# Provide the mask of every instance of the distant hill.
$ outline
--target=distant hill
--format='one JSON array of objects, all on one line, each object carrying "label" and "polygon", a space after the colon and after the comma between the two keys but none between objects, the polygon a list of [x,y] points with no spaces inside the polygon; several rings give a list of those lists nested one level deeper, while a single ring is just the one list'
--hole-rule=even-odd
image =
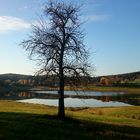
[{"label": "distant hill", "polygon": [[[128,73],[123,74],[111,75],[95,77],[92,77],[90,83],[92,85],[108,85],[112,86],[115,85],[116,87],[116,85],[120,86],[125,85],[129,85],[127,86],[133,85],[140,86],[140,71],[136,72]],[[16,82],[20,80],[28,80],[28,81],[32,79],[32,80],[34,79],[35,81],[38,80],[40,81],[36,83],[38,83],[46,85],[46,83],[53,86],[54,85],[57,83],[58,83],[58,79],[54,76],[48,77],[47,79],[42,76],[37,77],[40,79],[35,79],[34,76],[30,75],[14,74],[10,73],[8,74],[0,74],[0,82],[7,80],[11,80],[12,82]]]},{"label": "distant hill", "polygon": [[[138,79],[136,78],[140,79],[140,71],[135,72],[127,73],[113,75],[107,75],[103,77],[117,77],[115,76],[119,77],[131,79]],[[98,77],[102,77],[104,76],[100,76]]]},{"label": "distant hill", "polygon": [[133,85],[140,86],[140,71],[136,72],[121,74],[113,75],[101,76],[93,78],[93,82],[95,83],[96,86],[96,84],[101,85],[118,85],[118,86],[122,85],[126,85],[130,86]]},{"label": "distant hill", "polygon": [[[117,77],[118,78],[132,80],[136,79],[140,79],[140,71],[136,72],[122,74],[113,75],[99,76],[95,78],[99,79],[98,78],[100,79],[101,77],[116,78]],[[7,74],[0,74],[0,80],[9,80],[7,79],[11,80],[15,80],[13,81],[17,80],[16,81],[20,79],[29,79],[35,77],[31,75],[16,74],[10,73]]]},{"label": "distant hill", "polygon": [[0,81],[9,80],[13,81],[17,81],[21,79],[30,79],[34,76],[30,75],[27,75],[17,74],[8,73],[10,74],[0,74]]},{"label": "distant hill", "polygon": [[[105,77],[111,77],[109,78],[113,77],[111,78],[115,77],[114,78],[116,77],[125,79],[125,78],[130,80],[139,79],[140,79],[140,71],[136,72],[126,73],[123,74],[111,75],[104,76]],[[104,77],[102,76],[100,76],[100,77]]]}]

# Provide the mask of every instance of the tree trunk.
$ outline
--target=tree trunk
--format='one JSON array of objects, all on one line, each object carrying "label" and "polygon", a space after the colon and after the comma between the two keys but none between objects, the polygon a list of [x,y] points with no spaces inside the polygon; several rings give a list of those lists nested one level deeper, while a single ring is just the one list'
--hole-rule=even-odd
[{"label": "tree trunk", "polygon": [[59,98],[59,103],[58,112],[58,116],[62,121],[65,117],[65,113],[64,102],[64,80],[63,65],[63,61],[64,47],[62,47],[61,52],[60,58],[59,69],[59,92],[58,90]]},{"label": "tree trunk", "polygon": [[58,112],[58,116],[62,121],[65,117],[65,113],[64,104],[64,77],[65,76],[61,75],[60,80],[60,85],[58,93],[59,95],[59,103]]}]

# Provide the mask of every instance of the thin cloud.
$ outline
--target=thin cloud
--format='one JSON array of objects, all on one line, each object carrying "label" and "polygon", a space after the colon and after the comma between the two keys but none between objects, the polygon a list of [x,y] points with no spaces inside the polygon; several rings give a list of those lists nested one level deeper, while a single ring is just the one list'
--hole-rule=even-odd
[{"label": "thin cloud", "polygon": [[9,16],[0,16],[0,33],[12,31],[22,30],[23,29],[27,29],[31,27],[30,24],[31,23],[29,23],[24,20],[20,18]]},{"label": "thin cloud", "polygon": [[84,16],[83,19],[88,21],[91,22],[97,22],[106,21],[110,19],[110,16],[108,15],[91,15],[87,16]]},{"label": "thin cloud", "polygon": [[28,9],[28,6],[25,6],[22,8],[27,9]]}]

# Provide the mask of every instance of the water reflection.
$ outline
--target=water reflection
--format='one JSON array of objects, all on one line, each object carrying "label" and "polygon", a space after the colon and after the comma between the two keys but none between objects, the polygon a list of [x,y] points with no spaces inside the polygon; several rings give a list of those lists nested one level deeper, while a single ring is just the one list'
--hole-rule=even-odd
[{"label": "water reflection", "polygon": [[[72,103],[70,104],[74,104],[71,102],[73,102],[77,99],[79,99],[85,102],[85,101],[89,103],[90,99],[92,99],[92,102],[98,101],[103,104],[106,103],[106,104],[110,104],[111,102],[115,102],[117,107],[118,104],[116,103],[125,103],[127,105],[140,105],[140,95],[136,94],[129,94],[121,92],[117,93],[119,92],[80,92],[76,93],[72,91],[66,91],[65,94],[66,101],[68,102],[67,98],[68,99],[69,98],[72,100],[68,101]],[[51,99],[57,99],[58,97],[57,92],[55,91],[33,91],[29,92],[12,92],[0,93],[0,99],[17,100],[34,99],[50,99],[46,102],[54,101],[53,102],[55,101]],[[79,102],[78,100],[77,103]]]},{"label": "water reflection", "polygon": [[137,95],[133,95],[129,94],[129,95],[114,96],[98,96],[92,97],[97,100],[101,100],[103,102],[107,102],[114,101],[115,102],[116,101],[125,103],[133,105],[137,105],[135,106],[140,105],[140,97]]},{"label": "water reflection", "polygon": [[[87,99],[71,98],[65,98],[65,107],[102,107],[117,106],[132,106],[130,105],[125,103],[119,102],[115,102],[111,101],[107,103],[105,102],[100,101],[95,99]],[[30,103],[41,104],[53,106],[58,106],[58,99],[27,99],[23,100],[18,100],[18,102]]]},{"label": "water reflection", "polygon": [[0,93],[0,99],[4,99],[15,100],[23,99],[38,98],[45,99],[49,99],[52,98],[50,99],[57,98],[57,95],[46,94],[38,93],[29,92],[25,91],[27,92],[14,92]]}]

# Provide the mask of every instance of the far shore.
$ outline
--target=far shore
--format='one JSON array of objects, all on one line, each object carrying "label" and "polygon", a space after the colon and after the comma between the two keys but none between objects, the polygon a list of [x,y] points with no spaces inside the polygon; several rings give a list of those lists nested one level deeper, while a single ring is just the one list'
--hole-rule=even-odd
[{"label": "far shore", "polygon": [[[89,86],[85,87],[87,86],[83,87],[84,86],[79,87],[75,87],[65,86],[64,90],[67,91],[94,91],[109,92],[124,92],[131,93],[140,94],[140,88],[132,87],[117,87],[107,86],[109,87],[105,86],[107,87],[103,86]],[[48,91],[46,90],[50,91],[48,90],[56,91],[60,89],[56,88],[47,88],[43,86],[41,86],[39,87],[33,88],[33,90],[45,90]]]},{"label": "far shore", "polygon": [[[67,91],[93,91],[108,92],[125,92],[129,93],[140,94],[140,87],[121,87],[105,86],[107,87],[103,86],[83,86],[77,87],[65,86],[64,90]],[[17,91],[15,92],[20,91],[29,91],[33,90],[38,91],[44,91],[42,90],[49,91],[57,91],[59,90],[58,87],[52,87],[38,86],[34,87],[24,86],[6,86],[4,87],[0,86],[0,92]]]}]

